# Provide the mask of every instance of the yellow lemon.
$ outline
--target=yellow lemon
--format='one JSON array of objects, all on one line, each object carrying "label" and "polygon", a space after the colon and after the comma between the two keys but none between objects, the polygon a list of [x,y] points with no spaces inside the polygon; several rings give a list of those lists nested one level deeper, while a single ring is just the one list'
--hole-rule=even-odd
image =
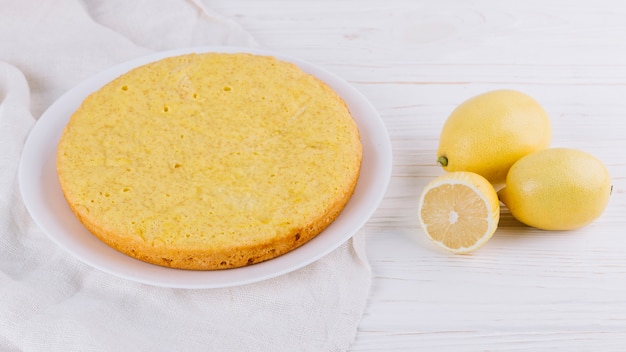
[{"label": "yellow lemon", "polygon": [[442,175],[429,182],[423,190],[419,201],[418,210],[421,227],[433,242],[440,247],[455,253],[469,253],[481,247],[492,237],[498,225],[500,213],[500,205],[495,189],[486,179],[477,174],[469,172],[450,172]]},{"label": "yellow lemon", "polygon": [[514,90],[496,90],[473,97],[460,104],[447,119],[441,131],[437,159],[446,171],[468,171],[478,173],[494,184],[503,184],[509,168],[521,157],[537,150],[546,148],[551,144],[552,130],[548,116],[540,104],[530,96]]},{"label": "yellow lemon", "polygon": [[498,194],[501,200],[509,209],[514,217],[524,224],[544,230],[566,230],[578,228],[590,223],[599,217],[607,206],[611,191],[611,181],[606,167],[601,161],[586,152],[567,148],[553,148],[535,152],[522,158],[512,166],[507,177],[505,187]]}]

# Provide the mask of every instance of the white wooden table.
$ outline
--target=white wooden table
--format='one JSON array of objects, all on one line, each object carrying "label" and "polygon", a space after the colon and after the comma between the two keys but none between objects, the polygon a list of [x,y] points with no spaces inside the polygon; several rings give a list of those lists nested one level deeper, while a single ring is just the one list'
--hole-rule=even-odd
[{"label": "white wooden table", "polygon": [[[472,351],[499,350],[626,351],[626,2],[606,0],[456,1],[379,0],[301,1],[275,0],[208,1],[212,8],[242,24],[262,46],[315,63],[343,77],[368,97],[384,119],[394,147],[393,176],[385,200],[366,227],[368,253],[373,272],[373,282],[367,306],[352,351]],[[522,226],[504,208],[497,233],[487,245],[471,256],[457,256],[441,252],[430,244],[417,223],[416,204],[423,185],[442,171],[435,163],[438,136],[443,122],[455,106],[467,97],[499,87],[522,90],[539,100],[552,118],[554,146],[567,146],[588,151],[607,163],[615,187],[608,208],[600,219],[583,229],[566,232],[544,232]]]}]

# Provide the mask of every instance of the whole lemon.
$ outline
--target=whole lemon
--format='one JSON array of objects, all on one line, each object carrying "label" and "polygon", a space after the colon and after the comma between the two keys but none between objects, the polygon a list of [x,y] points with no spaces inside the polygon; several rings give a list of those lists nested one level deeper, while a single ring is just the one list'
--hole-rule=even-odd
[{"label": "whole lemon", "polygon": [[521,92],[513,90],[495,90],[478,95],[463,102],[453,111],[444,124],[440,136],[437,161],[442,165],[445,171],[468,171],[480,174],[495,185],[504,183],[509,168],[521,157],[537,150],[546,148],[551,144],[552,132],[549,117],[539,103],[531,97]]},{"label": "whole lemon", "polygon": [[513,216],[524,224],[544,230],[568,230],[578,228],[590,223],[599,217],[603,212],[607,205],[612,188],[608,170],[602,162],[593,156],[580,150],[565,148],[552,148],[535,152],[522,158],[512,166],[507,177],[505,187],[497,193],[499,198],[508,208]]}]

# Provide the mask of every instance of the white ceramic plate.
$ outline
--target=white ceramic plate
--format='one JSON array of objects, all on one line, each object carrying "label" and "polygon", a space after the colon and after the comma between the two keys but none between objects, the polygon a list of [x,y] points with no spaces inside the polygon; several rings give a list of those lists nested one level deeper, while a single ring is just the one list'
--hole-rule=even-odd
[{"label": "white ceramic plate", "polygon": [[[375,109],[357,90],[338,77],[309,63],[272,52],[263,50],[226,47],[206,47],[171,51],[158,53],[124,63],[96,75],[69,91],[49,107],[32,129],[23,149],[19,171],[19,180],[24,202],[33,219],[53,241],[83,262],[108,273],[134,281],[158,286],[181,288],[212,288],[247,284],[278,276],[300,268],[319,259],[337,248],[355,234],[367,221],[377,208],[384,195],[390,178],[392,157],[390,141],[383,123]],[[272,55],[282,60],[295,63],[303,70],[326,82],[345,100],[359,127],[363,149],[362,169],[354,195],[338,218],[325,230],[309,242],[295,250],[268,261],[240,268],[216,271],[190,271],[167,268],[146,263],[127,256],[109,247],[88,232],[76,218],[66,203],[59,185],[55,163],[57,144],[63,129],[72,113],[76,110],[86,96],[120,75],[135,67],[167,57],[191,52],[247,52],[263,55]]]}]

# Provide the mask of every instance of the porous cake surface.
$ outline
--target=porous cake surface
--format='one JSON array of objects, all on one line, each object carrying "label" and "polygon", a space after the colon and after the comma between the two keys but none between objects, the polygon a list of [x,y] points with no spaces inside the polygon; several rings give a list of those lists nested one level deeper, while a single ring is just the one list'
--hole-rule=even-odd
[{"label": "porous cake surface", "polygon": [[183,269],[208,270],[238,267],[267,260],[293,250],[316,236],[338,216],[352,195],[359,175],[362,152],[357,126],[344,102],[325,84],[292,64],[271,57],[248,54],[205,53],[172,57],[136,68],[114,80],[86,98],[64,129],[57,151],[57,169],[62,190],[71,209],[88,230],[108,245],[128,255],[153,264]]}]

